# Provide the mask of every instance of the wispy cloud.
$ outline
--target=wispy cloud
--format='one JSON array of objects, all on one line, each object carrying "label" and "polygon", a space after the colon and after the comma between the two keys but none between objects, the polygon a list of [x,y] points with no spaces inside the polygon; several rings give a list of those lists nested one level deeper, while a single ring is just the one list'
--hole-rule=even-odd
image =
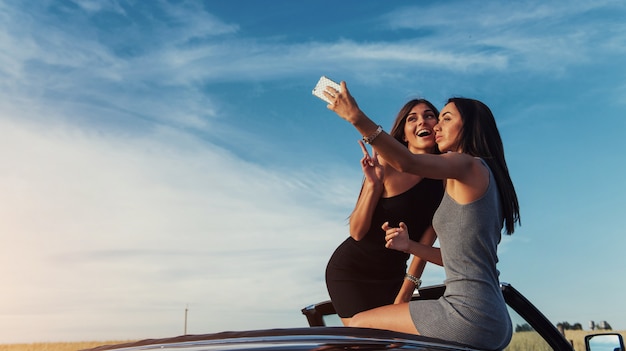
[{"label": "wispy cloud", "polygon": [[[584,62],[595,58],[597,53],[590,49],[592,43],[607,42],[607,51],[613,51],[609,43],[617,40],[621,42],[626,37],[623,33],[614,33],[607,35],[605,27],[599,25],[591,18],[601,15],[605,21],[620,23],[618,19],[612,19],[608,15],[611,7],[624,8],[623,2],[610,0],[599,2],[579,2],[565,5],[557,2],[550,3],[531,1],[511,3],[493,3],[485,4],[474,1],[458,3],[454,7],[439,3],[429,6],[413,6],[397,9],[381,17],[391,30],[413,30],[423,35],[422,44],[433,51],[444,51],[462,61],[468,56],[481,54],[487,57],[502,57],[503,64],[492,67],[499,70],[543,72],[561,70],[564,65]],[[457,62],[450,61],[448,67],[452,70],[459,66]],[[478,68],[488,69],[487,65]]]},{"label": "wispy cloud", "polygon": [[[332,250],[347,234],[346,219],[355,201],[361,175],[354,165],[307,163],[306,158],[295,168],[251,162],[224,145],[243,145],[251,153],[263,153],[273,141],[231,124],[239,94],[226,95],[212,87],[240,83],[260,94],[267,88],[257,82],[293,81],[322,72],[340,72],[351,78],[380,82],[391,77],[400,84],[414,78],[416,72],[440,72],[444,75],[495,73],[503,75],[556,73],[566,63],[579,63],[594,58],[588,42],[598,42],[605,58],[624,53],[624,24],[613,25],[611,36],[603,36],[603,29],[584,21],[571,21],[597,11],[596,2],[563,8],[538,3],[492,4],[458,2],[456,7],[437,4],[399,9],[380,17],[386,31],[412,31],[416,34],[366,41],[349,37],[288,43],[276,36],[269,38],[242,35],[240,24],[227,21],[205,10],[201,2],[80,1],[0,2],[0,187],[0,235],[11,244],[0,247],[5,286],[0,301],[0,328],[26,336],[30,327],[50,333],[39,337],[53,339],[67,325],[81,329],[69,334],[82,338],[107,338],[113,331],[128,330],[128,339],[182,333],[182,309],[189,303],[195,333],[266,326],[272,312],[288,325],[305,324],[297,310],[306,304],[327,298],[323,283],[323,268]],[[546,112],[545,105],[520,108],[514,117],[520,119]],[[623,6],[616,2],[605,2],[602,6]],[[251,318],[263,312],[264,318]]]},{"label": "wispy cloud", "polygon": [[[69,125],[47,123],[46,128],[2,119],[1,157],[6,166],[1,173],[3,201],[0,207],[3,237],[11,240],[11,251],[3,250],[3,258],[14,263],[2,269],[6,284],[12,287],[3,293],[3,316],[0,324],[11,323],[15,329],[15,315],[48,315],[65,314],[56,306],[76,304],[77,308],[95,311],[108,306],[120,316],[133,310],[144,315],[142,321],[156,309],[180,309],[187,303],[195,304],[194,311],[206,316],[221,305],[232,303],[232,291],[248,292],[252,289],[266,297],[268,305],[283,305],[287,296],[309,296],[309,301],[292,301],[293,308],[324,297],[319,274],[330,249],[322,243],[346,230],[343,224],[347,208],[340,214],[324,213],[306,203],[315,204],[318,185],[303,178],[304,174],[291,175],[282,170],[280,175],[232,157],[230,153],[173,130],[162,130],[144,139],[133,135],[112,135]],[[234,315],[215,322],[226,328],[254,327],[254,322],[242,323]],[[53,338],[57,329],[44,318],[29,321],[51,334],[40,336]],[[241,307],[255,310],[254,300],[241,295]],[[88,324],[78,335],[100,337]],[[276,280],[288,282],[282,295],[276,293]],[[150,325],[141,325],[127,336],[134,337]],[[303,181],[286,183],[284,179],[297,178]],[[117,324],[132,323],[132,318]]]}]

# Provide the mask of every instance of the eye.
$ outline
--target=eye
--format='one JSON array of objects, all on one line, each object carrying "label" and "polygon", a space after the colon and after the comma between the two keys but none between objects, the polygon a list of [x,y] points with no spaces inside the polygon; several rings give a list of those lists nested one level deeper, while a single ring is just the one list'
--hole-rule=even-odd
[{"label": "eye", "polygon": [[418,118],[414,115],[409,115],[406,120],[408,122],[412,122],[416,120]]}]

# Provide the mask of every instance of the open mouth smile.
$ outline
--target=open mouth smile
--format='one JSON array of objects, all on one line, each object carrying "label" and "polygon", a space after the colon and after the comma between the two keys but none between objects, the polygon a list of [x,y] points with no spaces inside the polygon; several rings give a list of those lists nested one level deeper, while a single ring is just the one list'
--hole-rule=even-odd
[{"label": "open mouth smile", "polygon": [[417,132],[417,136],[419,137],[423,137],[430,136],[432,133],[433,132],[427,129],[422,129]]}]

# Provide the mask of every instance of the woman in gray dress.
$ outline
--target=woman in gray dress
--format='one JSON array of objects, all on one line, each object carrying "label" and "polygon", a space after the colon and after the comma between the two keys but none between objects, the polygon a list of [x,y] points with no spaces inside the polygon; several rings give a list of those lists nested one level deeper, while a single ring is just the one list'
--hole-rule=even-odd
[{"label": "woman in gray dress", "polygon": [[446,274],[446,291],[439,300],[421,300],[408,303],[384,306],[357,314],[352,319],[350,326],[379,328],[445,339],[480,349],[497,350],[506,347],[512,335],[512,325],[499,287],[497,248],[504,227],[507,234],[513,234],[515,225],[520,223],[518,200],[506,164],[502,143],[494,118],[489,108],[480,101],[461,98],[451,98],[441,112],[434,130],[441,155],[412,155],[363,113],[342,81],[341,92],[329,87],[325,94],[331,101],[328,107],[353,125],[385,160],[399,171],[420,175],[428,178],[444,180],[445,194],[432,222],[440,243],[440,248],[428,247],[408,239],[408,228],[403,224],[396,228],[385,225],[387,247],[412,254],[443,266]]}]

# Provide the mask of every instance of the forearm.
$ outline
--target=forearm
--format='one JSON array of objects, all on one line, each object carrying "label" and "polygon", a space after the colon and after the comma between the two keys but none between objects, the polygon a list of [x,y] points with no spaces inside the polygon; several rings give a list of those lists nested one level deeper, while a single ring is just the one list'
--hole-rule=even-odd
[{"label": "forearm", "polygon": [[409,248],[407,252],[424,260],[438,265],[443,267],[443,263],[440,250],[439,248],[426,245],[419,242],[410,241]]},{"label": "forearm", "polygon": [[[405,278],[402,285],[400,290],[396,298],[395,303],[409,302],[415,291],[419,286],[415,284],[412,280]],[[407,271],[407,275],[411,275],[419,279],[422,274],[426,264],[426,261],[414,256]]]},{"label": "forearm", "polygon": [[382,186],[377,186],[366,183],[365,182],[354,210],[349,219],[350,231],[350,236],[354,239],[358,241],[362,239],[370,229],[372,217],[379,198],[382,194]]},{"label": "forearm", "polygon": [[[396,298],[395,303],[409,302],[416,289],[420,288],[411,279],[405,278],[399,293]],[[411,262],[407,270],[407,274],[419,279],[422,275],[427,261],[417,256],[412,256]],[[420,241],[421,244],[431,247],[436,240],[436,233],[431,225],[422,235]]]},{"label": "forearm", "polygon": [[394,304],[405,303],[410,301],[415,292],[417,288],[414,283],[406,279],[404,279],[402,286],[400,290],[395,299]]},{"label": "forearm", "polygon": [[384,131],[377,135],[376,132],[378,125],[367,116],[360,109],[351,121],[354,127],[365,137],[377,136],[371,141],[371,144],[379,155],[384,159],[395,169],[400,172],[422,175],[423,171],[419,169],[420,164],[414,159],[414,155],[405,146],[400,143],[393,137]]}]

